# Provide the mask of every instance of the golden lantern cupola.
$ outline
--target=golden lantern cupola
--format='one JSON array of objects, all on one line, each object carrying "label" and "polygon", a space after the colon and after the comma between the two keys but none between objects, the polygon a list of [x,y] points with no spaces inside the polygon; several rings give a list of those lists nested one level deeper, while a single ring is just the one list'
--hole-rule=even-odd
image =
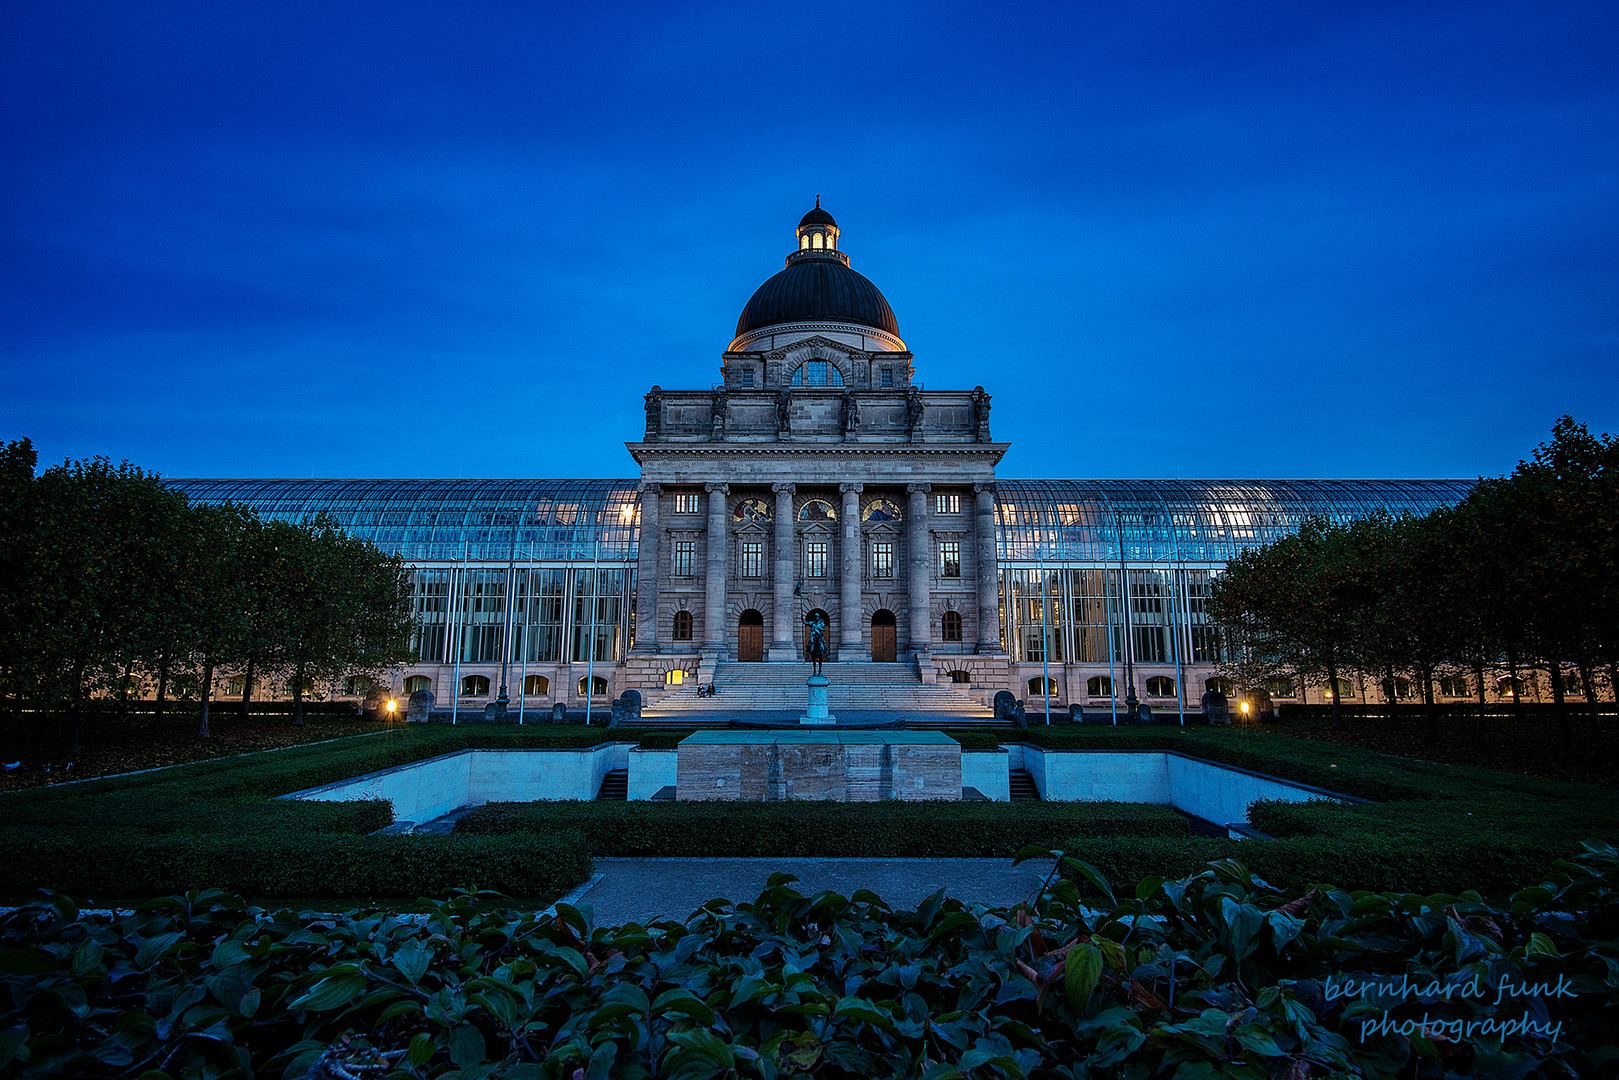
[{"label": "golden lantern cupola", "polygon": [[796,231],[798,247],[787,259],[789,265],[798,260],[808,258],[822,258],[840,262],[846,266],[850,265],[848,257],[838,250],[839,229],[834,218],[820,206],[820,198],[817,194],[815,207],[805,214],[799,223]]}]

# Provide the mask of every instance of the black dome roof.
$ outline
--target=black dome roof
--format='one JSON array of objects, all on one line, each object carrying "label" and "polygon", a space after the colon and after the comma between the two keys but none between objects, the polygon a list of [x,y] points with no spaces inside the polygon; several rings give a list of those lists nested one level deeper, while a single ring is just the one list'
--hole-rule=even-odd
[{"label": "black dome roof", "polygon": [[737,325],[736,338],[765,326],[785,323],[825,320],[869,326],[899,337],[899,328],[889,304],[874,284],[839,261],[828,258],[806,258],[795,261],[761,285],[744,308]]},{"label": "black dome roof", "polygon": [[818,196],[816,206],[806,213],[799,223],[799,228],[814,224],[836,226],[835,219],[820,206]]}]

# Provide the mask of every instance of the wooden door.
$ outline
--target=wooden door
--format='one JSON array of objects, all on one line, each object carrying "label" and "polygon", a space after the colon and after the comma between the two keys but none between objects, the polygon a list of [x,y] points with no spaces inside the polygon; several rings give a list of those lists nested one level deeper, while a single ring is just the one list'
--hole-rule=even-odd
[{"label": "wooden door", "polygon": [[763,651],[763,631],[762,616],[757,611],[750,611],[743,613],[738,625],[738,641],[737,660],[743,662],[762,662],[764,658]]},{"label": "wooden door", "polygon": [[882,609],[872,616],[871,635],[872,661],[877,662],[895,662],[897,657],[896,642],[895,619],[892,613]]}]

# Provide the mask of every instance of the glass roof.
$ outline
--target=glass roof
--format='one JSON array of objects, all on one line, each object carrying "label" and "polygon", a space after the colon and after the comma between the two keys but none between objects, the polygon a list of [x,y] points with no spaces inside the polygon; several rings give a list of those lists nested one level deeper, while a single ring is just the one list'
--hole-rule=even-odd
[{"label": "glass roof", "polygon": [[1444,480],[998,480],[996,486],[997,549],[1000,562],[1061,561],[1065,562],[1154,561],[1225,563],[1243,550],[1275,540],[1295,530],[1307,517],[1318,516],[1342,523],[1378,512],[1422,514],[1457,503],[1474,486],[1472,481]]},{"label": "glass roof", "polygon": [[625,480],[224,480],[172,479],[165,481],[198,502],[246,504],[266,519],[301,521],[325,514],[346,530],[412,562],[504,561],[508,559],[633,562],[638,545],[639,501],[637,482]]},{"label": "glass roof", "polygon": [[[1282,537],[1313,515],[1346,522],[1377,512],[1422,514],[1458,502],[1473,485],[1461,480],[1001,480],[996,481],[997,554],[1001,562],[1117,562],[1141,562],[1224,563],[1243,550]],[[166,482],[200,502],[243,502],[267,519],[304,520],[324,514],[348,531],[415,562],[519,559],[626,562],[636,559],[639,524],[638,484],[632,480],[176,480]]]}]

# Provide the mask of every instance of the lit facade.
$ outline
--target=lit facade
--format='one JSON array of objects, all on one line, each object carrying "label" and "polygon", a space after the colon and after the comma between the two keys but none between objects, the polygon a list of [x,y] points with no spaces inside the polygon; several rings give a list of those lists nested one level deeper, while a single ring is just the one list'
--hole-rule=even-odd
[{"label": "lit facade", "polygon": [[[1009,444],[992,439],[985,389],[924,390],[912,383],[913,361],[882,293],[849,266],[835,221],[817,205],[800,223],[787,265],[750,298],[722,360],[723,383],[710,389],[648,391],[645,430],[626,447],[641,469],[636,480],[171,480],[199,502],[243,502],[267,518],[297,520],[323,514],[411,564],[417,617],[414,663],[399,673],[395,690],[432,689],[440,706],[480,711],[506,684],[513,710],[605,700],[632,686],[646,693],[689,681],[746,678],[747,664],[802,660],[805,616],[818,611],[828,620],[834,662],[893,662],[985,702],[997,691],[1102,710],[1130,693],[1158,709],[1196,708],[1221,659],[1219,638],[1204,609],[1211,579],[1238,552],[1287,534],[1312,515],[1345,521],[1379,512],[1420,514],[1457,502],[1471,485],[1462,481],[1042,481],[999,478],[995,470]],[[1320,688],[1294,687],[1281,698],[1321,700]]]}]

